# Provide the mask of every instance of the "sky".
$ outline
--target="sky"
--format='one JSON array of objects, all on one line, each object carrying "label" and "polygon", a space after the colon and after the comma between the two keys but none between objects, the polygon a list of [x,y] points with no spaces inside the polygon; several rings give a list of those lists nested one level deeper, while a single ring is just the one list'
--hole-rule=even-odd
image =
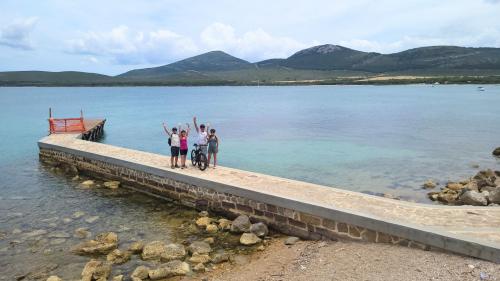
[{"label": "sky", "polygon": [[331,0],[287,1],[225,1],[115,0],[101,1],[91,0],[0,0],[0,71],[34,70],[57,71],[73,70],[116,75],[132,69],[162,65],[213,50],[221,50],[240,58],[253,62],[273,58],[285,58],[302,49],[321,44],[336,44],[359,50],[386,53],[391,53],[417,47],[436,45],[454,45],[470,47],[500,47],[500,0],[423,0],[419,1],[383,0],[376,1],[360,0],[343,1]]}]

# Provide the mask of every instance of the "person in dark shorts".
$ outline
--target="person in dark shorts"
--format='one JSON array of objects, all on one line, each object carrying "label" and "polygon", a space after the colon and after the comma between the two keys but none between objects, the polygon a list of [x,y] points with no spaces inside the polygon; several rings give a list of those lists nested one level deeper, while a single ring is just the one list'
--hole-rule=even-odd
[{"label": "person in dark shorts", "polygon": [[182,169],[187,168],[185,164],[188,151],[188,138],[190,130],[190,128],[189,124],[185,124],[187,125],[187,130],[181,129],[180,142],[180,147],[181,163],[181,167]]},{"label": "person in dark shorts", "polygon": [[166,123],[163,123],[163,127],[166,133],[169,137],[169,143],[171,150],[171,167],[172,169],[177,168],[179,168],[178,164],[178,158],[180,150],[180,138],[178,134],[177,133],[178,129],[175,127],[172,128],[172,132],[169,132],[165,124]]},{"label": "person in dark shorts", "polygon": [[214,170],[216,168],[217,158],[218,148],[219,144],[219,140],[215,133],[216,133],[216,130],[214,129],[210,129],[210,133],[208,137],[208,163],[210,163],[211,157],[213,155],[214,162],[213,166]]}]

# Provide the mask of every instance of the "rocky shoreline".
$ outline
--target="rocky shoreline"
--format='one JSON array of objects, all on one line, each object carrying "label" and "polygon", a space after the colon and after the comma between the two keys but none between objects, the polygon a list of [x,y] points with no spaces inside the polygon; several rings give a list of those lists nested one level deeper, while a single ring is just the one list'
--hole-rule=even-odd
[{"label": "rocky shoreline", "polygon": [[[477,174],[470,178],[455,182],[447,182],[444,187],[442,187],[440,191],[432,191],[427,193],[430,200],[449,205],[462,205],[485,206],[500,206],[500,171],[494,171],[490,169],[479,171]],[[425,189],[432,189],[436,188],[438,184],[431,180],[429,180],[421,186]],[[500,146],[491,153],[496,157],[500,157]]]}]

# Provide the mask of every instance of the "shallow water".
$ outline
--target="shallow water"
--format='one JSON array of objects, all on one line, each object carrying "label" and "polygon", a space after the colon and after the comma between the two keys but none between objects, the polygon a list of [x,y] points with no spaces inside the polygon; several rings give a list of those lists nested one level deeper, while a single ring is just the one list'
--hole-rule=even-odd
[{"label": "shallow water", "polygon": [[[46,134],[48,107],[52,107],[56,117],[78,116],[81,108],[87,117],[107,117],[106,135],[102,142],[142,150],[167,154],[169,150],[160,124],[164,120],[171,124],[190,122],[195,113],[202,122],[209,121],[218,131],[221,142],[219,160],[222,165],[376,194],[387,193],[430,204],[420,186],[427,179],[432,178],[442,182],[470,176],[480,168],[500,168],[499,162],[491,156],[491,151],[500,144],[500,86],[486,86],[486,92],[478,92],[475,85],[457,86],[318,86],[296,87],[179,87],[73,88],[0,88],[0,213],[0,265],[5,281],[31,267],[53,262],[60,265],[55,271],[68,279],[77,279],[87,258],[69,254],[68,249],[80,240],[73,238],[49,238],[51,232],[60,231],[71,234],[77,227],[88,227],[93,234],[108,230],[119,231],[120,240],[125,244],[134,239],[178,241],[187,237],[176,228],[181,224],[194,219],[196,212],[131,192],[113,192],[103,189],[82,189],[67,176],[55,173],[38,163],[36,140]],[[25,235],[39,229],[47,230],[47,234],[31,237]],[[83,218],[71,219],[76,211],[86,212]],[[94,216],[100,217],[93,223],[84,221]],[[135,260],[127,266],[140,262]]]}]

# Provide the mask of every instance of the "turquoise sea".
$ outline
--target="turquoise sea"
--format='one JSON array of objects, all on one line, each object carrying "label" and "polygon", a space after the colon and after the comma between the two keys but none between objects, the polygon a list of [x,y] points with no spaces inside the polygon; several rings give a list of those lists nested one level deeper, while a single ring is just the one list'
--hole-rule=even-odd
[{"label": "turquoise sea", "polygon": [[[0,182],[4,184],[14,179],[22,184],[30,178],[41,176],[36,173],[26,175],[20,171],[37,168],[37,150],[36,141],[47,133],[48,108],[52,107],[56,117],[78,116],[82,108],[86,117],[102,117],[107,119],[106,135],[102,142],[142,150],[167,154],[169,150],[161,125],[164,120],[170,126],[188,122],[192,125],[192,118],[195,114],[201,122],[208,122],[216,129],[221,140],[219,160],[222,165],[375,194],[388,193],[421,201],[427,201],[419,186],[427,179],[434,179],[442,182],[468,176],[476,171],[475,166],[497,168],[499,163],[491,156],[491,151],[500,144],[500,86],[489,85],[483,93],[474,85],[442,85],[433,87],[428,85],[407,86],[316,86],[274,87],[146,87],[102,88],[0,88],[1,155],[0,164],[1,169]],[[7,193],[15,192],[16,188],[7,186]]]},{"label": "turquoise sea", "polygon": [[[36,141],[47,134],[48,107],[52,107],[55,117],[76,117],[82,108],[86,117],[102,117],[107,119],[104,143],[164,154],[170,151],[161,124],[165,120],[170,126],[191,121],[194,115],[216,128],[221,141],[219,159],[222,165],[379,195],[387,194],[430,204],[420,186],[426,179],[434,179],[442,183],[470,176],[481,168],[500,168],[500,162],[491,156],[492,149],[500,145],[500,86],[489,85],[484,92],[477,91],[477,86],[440,86],[416,85],[412,86],[321,86],[269,87],[149,87],[83,88],[0,88],[0,256],[1,280],[12,280],[30,272],[46,271],[68,280],[79,280],[81,270],[89,258],[70,254],[70,248],[82,240],[73,235],[75,230],[83,227],[94,235],[104,231],[116,231],[120,238],[120,249],[135,240],[180,242],[197,238],[181,229],[195,219],[197,212],[126,190],[112,191],[102,188],[82,189],[78,182],[39,163]],[[131,262],[113,268],[114,274],[128,274],[144,261],[134,257]]]}]

